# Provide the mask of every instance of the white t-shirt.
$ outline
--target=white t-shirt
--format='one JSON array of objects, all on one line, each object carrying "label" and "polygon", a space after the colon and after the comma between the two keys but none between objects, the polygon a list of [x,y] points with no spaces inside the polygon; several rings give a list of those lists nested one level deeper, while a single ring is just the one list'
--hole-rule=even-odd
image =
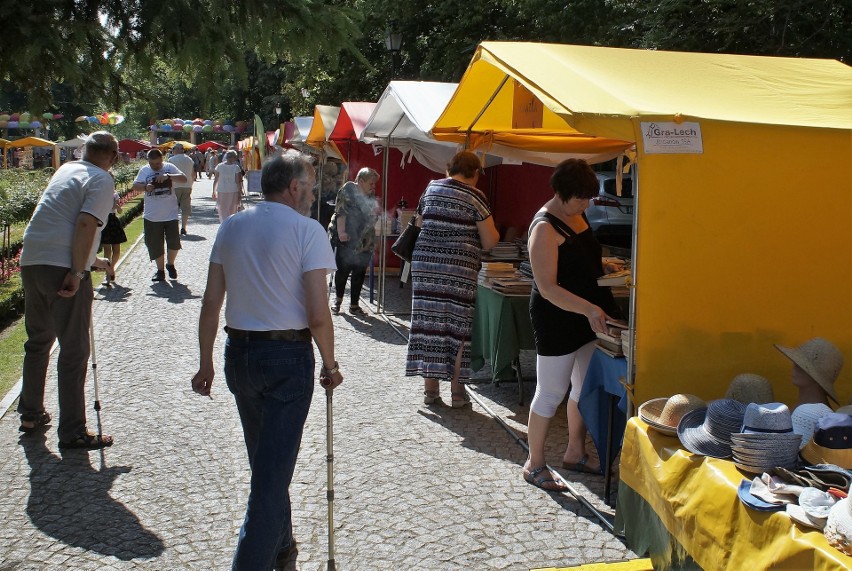
[{"label": "white t-shirt", "polygon": [[194,160],[185,154],[175,154],[167,161],[170,163],[178,167],[179,169],[187,178],[186,182],[180,182],[174,181],[173,187],[178,188],[192,188],[194,177]]},{"label": "white t-shirt", "polygon": [[[72,268],[72,246],[78,215],[83,211],[98,219],[99,226],[103,226],[112,210],[115,187],[112,175],[99,167],[86,161],[73,161],[61,166],[52,177],[41,197],[24,234],[20,265],[47,265]],[[96,232],[86,269],[93,263],[100,241],[100,233]]]},{"label": "white t-shirt", "polygon": [[156,222],[164,222],[178,219],[180,215],[180,209],[175,195],[170,186],[157,187],[157,183],[154,182],[156,177],[161,174],[173,174],[178,175],[182,174],[178,167],[165,161],[160,170],[155,172],[149,165],[142,166],[134,182],[135,183],[152,184],[156,187],[150,192],[146,192],[144,198],[144,209],[143,216],[145,220]]},{"label": "white t-shirt", "polygon": [[256,331],[303,329],[308,327],[303,274],[311,270],[324,269],[329,272],[337,268],[326,232],[316,220],[301,215],[287,205],[263,200],[252,208],[229,217],[221,225],[211,251],[210,262],[222,265],[226,278],[226,301],[225,318],[228,326],[238,329]]},{"label": "white t-shirt", "polygon": [[234,162],[233,164],[221,163],[216,166],[215,170],[219,176],[217,186],[217,193],[239,192],[241,190],[237,183],[237,175],[242,172],[238,163]]}]

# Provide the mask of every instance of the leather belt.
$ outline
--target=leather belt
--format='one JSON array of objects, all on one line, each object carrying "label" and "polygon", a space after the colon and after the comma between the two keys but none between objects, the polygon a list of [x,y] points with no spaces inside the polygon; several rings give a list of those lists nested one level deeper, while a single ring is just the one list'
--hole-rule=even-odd
[{"label": "leather belt", "polygon": [[250,331],[237,329],[225,326],[225,330],[229,337],[236,339],[247,340],[268,340],[289,341],[308,342],[312,339],[310,329],[292,330]]}]

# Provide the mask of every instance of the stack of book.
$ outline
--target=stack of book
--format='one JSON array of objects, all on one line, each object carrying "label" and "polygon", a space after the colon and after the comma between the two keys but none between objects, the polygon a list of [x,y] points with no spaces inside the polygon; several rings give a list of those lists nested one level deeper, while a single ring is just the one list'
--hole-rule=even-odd
[{"label": "stack of book", "polygon": [[478,283],[490,288],[493,279],[498,278],[510,278],[515,276],[516,274],[513,264],[506,262],[483,262],[479,274]]},{"label": "stack of book", "polygon": [[495,291],[504,295],[513,296],[529,296],[531,292],[532,282],[530,279],[516,274],[514,277],[500,278],[493,278],[491,288]]},{"label": "stack of book", "polygon": [[607,330],[605,333],[597,332],[598,342],[597,340],[598,348],[605,353],[613,357],[617,357],[624,356],[623,347],[621,336],[627,330],[627,324],[622,322],[611,321],[607,320]]},{"label": "stack of book", "polygon": [[517,258],[519,254],[518,246],[511,242],[500,242],[490,250],[489,253],[493,258]]},{"label": "stack of book", "polygon": [[601,286],[608,287],[629,286],[631,282],[632,274],[630,269],[625,269],[620,271],[614,272],[600,277],[597,280],[598,285]]}]

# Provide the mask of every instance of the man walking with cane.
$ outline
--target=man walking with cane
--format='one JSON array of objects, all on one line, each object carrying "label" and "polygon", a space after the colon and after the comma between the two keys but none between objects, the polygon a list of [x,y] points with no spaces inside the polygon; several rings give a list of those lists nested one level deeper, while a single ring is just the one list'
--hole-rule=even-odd
[{"label": "man walking with cane", "polygon": [[24,234],[20,265],[25,297],[25,324],[28,338],[24,346],[23,379],[18,411],[21,415],[20,431],[29,432],[50,424],[51,418],[44,408],[45,381],[52,343],[58,338],[60,348],[58,362],[59,419],[58,434],[60,448],[97,449],[112,445],[112,436],[89,433],[86,427],[84,384],[90,351],[89,334],[93,297],[90,267],[109,268],[109,260],[96,257],[101,230],[113,208],[114,179],[108,171],[118,159],[117,140],[108,132],[100,131],[91,134],[85,144],[82,160],[67,163],[56,171],[42,195]]},{"label": "man walking with cane", "polygon": [[214,375],[213,352],[221,306],[227,296],[226,318],[225,380],[236,401],[244,433],[252,475],[248,503],[233,562],[232,570],[289,569],[295,565],[297,550],[293,539],[289,489],[314,388],[315,362],[311,340],[315,341],[321,356],[320,376],[331,391],[344,380],[334,356],[334,329],[326,298],[326,274],[335,269],[334,256],[323,228],[307,216],[314,198],[312,190],[317,176],[306,156],[292,151],[266,162],[261,174],[262,203],[224,220],[213,245],[199,323],[200,367],[192,382],[193,391],[209,396]]}]

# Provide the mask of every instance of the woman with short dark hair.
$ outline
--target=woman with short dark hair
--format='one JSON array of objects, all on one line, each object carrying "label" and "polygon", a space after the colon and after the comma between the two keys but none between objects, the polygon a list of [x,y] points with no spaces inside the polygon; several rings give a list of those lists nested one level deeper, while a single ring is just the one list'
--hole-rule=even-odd
[{"label": "woman with short dark hair", "polygon": [[[569,437],[562,464],[563,468],[581,472],[600,473],[600,466],[590,466],[585,449],[586,427],[579,412],[578,403],[583,381],[596,345],[596,332],[606,332],[608,318],[621,315],[609,289],[597,286],[597,278],[604,274],[601,247],[594,236],[584,212],[588,208],[590,199],[598,194],[599,184],[595,173],[583,159],[569,159],[556,166],[550,181],[554,195],[534,217],[529,229],[529,251],[534,280],[530,301],[530,313],[537,351],[537,384],[529,415],[528,428],[529,457],[523,468],[525,481],[548,491],[566,491],[566,487],[549,472],[544,454],[545,440],[550,421],[570,388],[567,409]],[[606,269],[612,272],[619,268],[613,266]]]}]

